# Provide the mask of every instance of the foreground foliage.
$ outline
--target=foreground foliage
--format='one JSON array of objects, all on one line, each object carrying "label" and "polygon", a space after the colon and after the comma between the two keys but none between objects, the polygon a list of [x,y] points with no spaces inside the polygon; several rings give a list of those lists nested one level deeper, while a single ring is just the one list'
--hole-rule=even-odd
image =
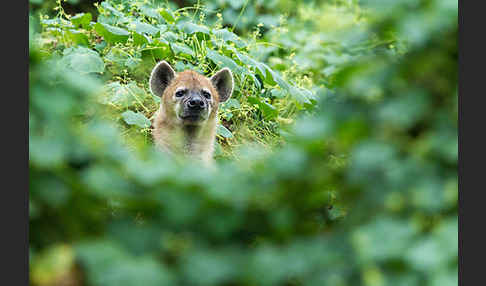
[{"label": "foreground foliage", "polygon": [[[457,285],[457,1],[423,1],[410,2],[366,1],[361,7],[352,1],[300,4],[297,12],[279,32],[276,28],[256,37],[238,37],[227,28],[205,26],[197,17],[163,6],[156,8],[143,2],[121,7],[123,1],[102,2],[96,22],[87,14],[42,19],[43,33],[30,35],[29,168],[30,255],[31,284],[50,285],[72,282],[90,285]],[[222,160],[217,169],[208,169],[157,153],[147,142],[150,118],[157,106],[157,99],[149,94],[145,81],[155,60],[167,57],[177,69],[194,68],[208,74],[224,65],[238,74],[235,100],[223,112],[220,139],[229,160]],[[246,142],[262,141],[267,146],[282,145],[270,153],[257,146],[247,146],[234,155],[231,147]],[[311,11],[320,11],[329,17],[316,18]],[[265,40],[279,47],[257,44]]]}]

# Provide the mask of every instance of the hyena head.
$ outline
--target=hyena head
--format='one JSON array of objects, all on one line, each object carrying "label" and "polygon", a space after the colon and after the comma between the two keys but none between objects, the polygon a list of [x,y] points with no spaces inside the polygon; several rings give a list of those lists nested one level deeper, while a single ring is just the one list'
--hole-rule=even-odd
[{"label": "hyena head", "polygon": [[208,78],[194,71],[188,70],[178,73],[175,72],[167,62],[162,61],[155,66],[150,77],[150,89],[154,95],[161,97],[161,111],[166,120],[170,120],[172,124],[180,125],[199,126],[205,125],[210,121],[216,121],[219,103],[225,101],[231,96],[233,89],[233,77],[231,71],[225,67],[210,78]]}]

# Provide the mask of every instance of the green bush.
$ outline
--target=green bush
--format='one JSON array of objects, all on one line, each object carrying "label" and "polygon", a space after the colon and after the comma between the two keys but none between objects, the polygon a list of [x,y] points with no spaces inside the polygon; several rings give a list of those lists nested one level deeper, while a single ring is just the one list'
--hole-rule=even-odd
[{"label": "green bush", "polygon": [[[367,1],[359,5],[354,1],[297,3],[297,11],[275,29],[237,36],[230,27],[205,24],[202,11],[153,5],[148,1],[104,1],[98,7],[99,15],[81,14],[70,16],[59,6],[57,17],[40,19],[41,31],[37,33],[31,20],[29,43],[30,77],[29,126],[29,203],[30,279],[32,285],[58,285],[69,280],[85,285],[457,285],[457,1]],[[236,74],[236,93],[221,112],[221,132],[218,137],[222,152],[216,169],[210,169],[157,152],[150,143],[149,120],[158,106],[158,100],[148,92],[147,81],[150,70],[159,59],[166,59],[179,71],[188,67],[209,75],[225,65]]]}]

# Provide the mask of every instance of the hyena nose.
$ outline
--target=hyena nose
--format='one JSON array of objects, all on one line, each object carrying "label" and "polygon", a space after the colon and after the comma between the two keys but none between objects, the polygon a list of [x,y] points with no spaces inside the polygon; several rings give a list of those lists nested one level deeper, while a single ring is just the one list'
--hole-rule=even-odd
[{"label": "hyena nose", "polygon": [[202,99],[198,98],[193,98],[188,101],[188,107],[192,109],[203,109],[205,107],[205,103]]}]

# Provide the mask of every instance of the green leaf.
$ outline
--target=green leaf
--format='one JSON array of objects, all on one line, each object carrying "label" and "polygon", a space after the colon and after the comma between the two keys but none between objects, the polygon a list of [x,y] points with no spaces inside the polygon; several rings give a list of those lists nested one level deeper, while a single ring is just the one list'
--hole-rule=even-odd
[{"label": "green leaf", "polygon": [[184,44],[184,45],[173,43],[172,42],[170,46],[176,55],[181,55],[189,59],[191,59],[191,57],[195,57],[195,54],[193,50]]},{"label": "green leaf", "polygon": [[94,26],[95,31],[107,41],[107,42],[112,43],[126,43],[129,37],[130,33],[124,29],[106,24],[102,23],[96,23]]},{"label": "green leaf", "polygon": [[212,50],[208,50],[207,55],[207,57],[220,67],[228,67],[233,73],[240,74],[245,72],[245,70],[235,62],[235,61],[228,57],[224,55],[219,54],[219,53]]},{"label": "green leaf", "polygon": [[265,78],[267,73],[266,72],[266,66],[263,64],[245,55],[235,51],[235,53],[239,60],[246,65],[250,66],[251,67],[256,68],[256,71],[259,71],[262,77]]},{"label": "green leaf", "polygon": [[92,73],[99,73],[103,72],[105,67],[102,59],[97,52],[87,48],[81,47],[75,48],[69,48],[64,51],[64,55],[61,62],[64,66],[71,69],[83,74]]},{"label": "green leaf", "polygon": [[114,8],[109,2],[105,1],[104,0],[101,4],[101,8],[102,7],[107,10],[113,13],[115,16],[122,17],[124,16],[123,13]]},{"label": "green leaf", "polygon": [[141,60],[140,58],[130,57],[125,61],[124,65],[130,69],[130,70],[134,70],[140,64]]},{"label": "green leaf", "polygon": [[[265,82],[272,85],[274,84],[278,84],[279,86],[290,94],[292,98],[296,99],[299,103],[303,104],[305,103],[309,104],[311,103],[308,97],[308,94],[306,95],[303,90],[296,87],[290,84],[281,77],[278,73],[274,71],[269,67],[265,64],[260,64],[263,65],[267,71],[265,79]],[[311,95],[313,94],[309,92]]]},{"label": "green leaf", "polygon": [[252,96],[248,97],[248,102],[252,103],[253,104],[257,104],[264,117],[269,120],[277,118],[279,113],[277,109],[273,106],[265,101],[260,99],[257,97],[250,97]]},{"label": "green leaf", "polygon": [[229,130],[224,126],[221,124],[219,124],[217,128],[217,134],[225,138],[232,138],[233,136],[233,135],[230,130]]},{"label": "green leaf", "polygon": [[104,59],[107,63],[114,64],[118,66],[120,66],[124,64],[125,62],[130,56],[121,49],[116,47],[114,47],[109,50],[108,54],[105,55]]},{"label": "green leaf", "polygon": [[104,63],[97,53],[96,54],[92,53],[79,53],[72,56],[71,61],[71,66],[76,70],[82,73],[103,72],[104,70]]},{"label": "green leaf", "polygon": [[223,39],[224,41],[231,42],[235,43],[239,48],[246,46],[246,45],[237,35],[230,31],[226,29],[215,29],[217,30],[213,30],[213,34],[217,37]]},{"label": "green leaf", "polygon": [[148,119],[141,113],[136,113],[130,110],[128,110],[123,113],[122,112],[122,117],[127,124],[132,125],[136,125],[142,128],[146,128],[150,127],[151,123],[149,119]]},{"label": "green leaf", "polygon": [[94,46],[95,50],[99,51],[97,52],[101,52],[106,48],[107,44],[106,41],[100,41],[102,42],[98,43]]},{"label": "green leaf", "polygon": [[360,259],[367,261],[373,260],[376,261],[381,261],[394,258],[403,258],[404,254],[410,254],[410,246],[409,244],[415,234],[415,230],[411,224],[403,221],[388,217],[380,217],[373,221],[356,229],[352,234],[352,243]]},{"label": "green leaf", "polygon": [[207,27],[200,25],[195,24],[191,22],[183,22],[185,23],[180,23],[177,25],[178,29],[188,34],[192,34],[198,32],[209,35],[209,30]]},{"label": "green leaf", "polygon": [[236,108],[240,108],[240,104],[238,100],[234,98],[229,98],[228,100],[222,103],[221,108],[223,109]]},{"label": "green leaf", "polygon": [[83,33],[79,31],[75,30],[69,30],[65,31],[66,36],[72,40],[75,43],[79,45],[89,46],[89,40],[87,36]]},{"label": "green leaf", "polygon": [[286,93],[281,90],[283,89],[279,89],[275,88],[270,91],[271,95],[275,97],[275,98],[279,98],[280,99],[285,97]]},{"label": "green leaf", "polygon": [[264,116],[265,117],[270,120],[273,119],[275,119],[278,115],[279,113],[277,109],[273,106],[265,101],[261,101],[260,107],[263,112]]},{"label": "green leaf", "polygon": [[154,18],[158,20],[162,19],[161,18],[161,15],[158,13],[156,9],[145,6],[141,6],[140,9],[141,14],[142,14],[149,17]]},{"label": "green leaf", "polygon": [[311,104],[309,97],[311,96],[313,97],[312,93],[310,91],[296,87],[292,85],[291,86],[290,93],[292,97],[302,104],[306,103],[307,104]]},{"label": "green leaf", "polygon": [[145,34],[153,35],[157,34],[158,31],[159,33],[159,29],[149,24],[138,21],[135,21],[134,23],[135,27],[135,31],[140,34],[147,33]]},{"label": "green leaf", "polygon": [[171,11],[167,9],[162,9],[160,12],[160,14],[164,19],[167,23],[172,24],[175,22],[175,19]]},{"label": "green leaf", "polygon": [[108,96],[101,99],[101,103],[108,104],[108,103],[112,104],[119,105],[124,108],[125,108],[129,107],[132,103],[132,101],[131,97],[129,93],[124,86],[123,86],[118,82],[114,82],[107,84],[104,88],[105,92]]},{"label": "green leaf", "polygon": [[102,103],[107,104],[112,104],[118,106],[122,108],[127,108],[135,105],[139,100],[144,101],[149,95],[134,82],[130,82],[129,84],[125,85],[120,84],[120,82],[112,82],[104,86],[104,92],[105,96],[101,100]]},{"label": "green leaf", "polygon": [[142,34],[136,33],[138,32],[133,32],[132,35],[134,43],[134,45],[139,46],[149,43],[148,37]]},{"label": "green leaf", "polygon": [[79,13],[72,17],[71,16],[71,21],[74,26],[80,28],[78,27],[88,28],[92,19],[92,17],[91,13]]},{"label": "green leaf", "polygon": [[42,19],[40,22],[44,25],[58,27],[63,25],[62,21],[58,18],[55,18],[51,19]]},{"label": "green leaf", "polygon": [[45,167],[60,166],[65,160],[67,155],[66,146],[65,142],[57,138],[38,138],[29,140],[29,160],[31,160],[33,164],[38,166]]},{"label": "green leaf", "polygon": [[171,274],[165,266],[149,256],[141,256],[133,257],[121,243],[107,239],[102,240],[88,241],[75,245],[76,256],[86,269],[86,277],[89,284],[110,286],[121,285],[137,285],[141,280],[146,286],[167,285],[172,285],[174,282]]},{"label": "green leaf", "polygon": [[149,58],[155,62],[157,62],[170,56],[171,55],[171,51],[169,47],[161,46],[163,47],[156,47],[146,48],[141,51],[141,55],[142,59],[147,60],[145,59]]},{"label": "green leaf", "polygon": [[167,31],[163,33],[162,36],[164,39],[170,42],[174,42],[178,40],[180,40],[180,39],[179,35],[170,31]]}]

